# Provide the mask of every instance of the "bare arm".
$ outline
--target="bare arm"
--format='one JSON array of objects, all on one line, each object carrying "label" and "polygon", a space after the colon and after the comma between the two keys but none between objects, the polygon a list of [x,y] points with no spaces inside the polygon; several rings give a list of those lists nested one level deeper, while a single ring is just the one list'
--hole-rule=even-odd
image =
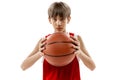
[{"label": "bare arm", "polygon": [[75,52],[76,56],[78,56],[80,58],[85,65],[87,67],[91,70],[94,70],[95,68],[96,67],[94,62],[89,54],[86,49],[82,40],[80,36],[78,35],[76,40],[74,37],[74,40],[77,45],[78,46],[74,46],[75,49],[76,47],[77,51]]},{"label": "bare arm", "polygon": [[22,70],[25,70],[32,66],[37,60],[43,56],[43,52],[42,54],[41,50],[45,49],[40,47],[42,46],[46,43],[42,43],[44,40],[45,42],[45,39],[41,39],[41,41],[40,39],[34,49],[30,54],[23,62],[21,65]]}]

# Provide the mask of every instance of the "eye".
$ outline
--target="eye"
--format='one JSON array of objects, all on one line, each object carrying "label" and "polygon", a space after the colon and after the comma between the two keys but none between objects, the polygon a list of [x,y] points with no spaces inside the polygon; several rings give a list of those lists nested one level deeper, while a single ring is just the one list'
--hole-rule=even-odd
[{"label": "eye", "polygon": [[61,18],[60,21],[63,21],[65,19]]},{"label": "eye", "polygon": [[57,21],[57,19],[55,18],[52,20]]}]

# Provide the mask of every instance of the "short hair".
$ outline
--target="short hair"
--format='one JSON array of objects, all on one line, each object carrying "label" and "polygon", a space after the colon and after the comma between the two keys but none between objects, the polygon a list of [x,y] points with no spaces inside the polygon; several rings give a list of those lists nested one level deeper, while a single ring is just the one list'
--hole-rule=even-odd
[{"label": "short hair", "polygon": [[53,3],[52,3],[48,9],[48,17],[51,18],[56,18],[54,17],[59,16],[63,18],[64,20],[67,16],[68,18],[71,14],[71,9],[70,8],[66,3],[62,2],[55,2]]}]

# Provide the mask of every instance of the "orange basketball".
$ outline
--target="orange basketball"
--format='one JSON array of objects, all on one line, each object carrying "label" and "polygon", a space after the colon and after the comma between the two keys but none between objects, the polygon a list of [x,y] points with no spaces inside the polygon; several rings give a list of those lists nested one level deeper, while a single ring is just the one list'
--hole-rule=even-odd
[{"label": "orange basketball", "polygon": [[45,50],[43,51],[45,55],[45,59],[51,64],[57,66],[63,66],[69,64],[73,59],[75,55],[74,53],[75,49],[71,47],[73,46],[72,42],[70,38],[66,33],[61,32],[57,32],[52,34],[47,38],[46,43]]}]

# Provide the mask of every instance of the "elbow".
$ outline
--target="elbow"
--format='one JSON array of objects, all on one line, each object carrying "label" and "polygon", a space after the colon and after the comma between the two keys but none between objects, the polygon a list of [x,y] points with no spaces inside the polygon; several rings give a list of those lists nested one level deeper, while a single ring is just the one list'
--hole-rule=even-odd
[{"label": "elbow", "polygon": [[92,68],[89,70],[94,71],[96,67]]},{"label": "elbow", "polygon": [[26,69],[27,68],[23,65],[21,65],[21,68],[24,72]]},{"label": "elbow", "polygon": [[93,64],[90,69],[92,71],[94,71],[96,67],[95,64]]},{"label": "elbow", "polygon": [[27,69],[24,68],[20,68],[24,71]]}]

